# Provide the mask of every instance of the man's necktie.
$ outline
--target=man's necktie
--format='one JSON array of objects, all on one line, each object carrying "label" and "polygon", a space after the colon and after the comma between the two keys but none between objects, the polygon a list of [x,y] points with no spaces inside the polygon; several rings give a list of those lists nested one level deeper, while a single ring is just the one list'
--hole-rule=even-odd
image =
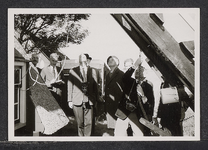
[{"label": "man's necktie", "polygon": [[53,67],[53,71],[54,79],[56,79],[56,70],[55,69],[57,68]]},{"label": "man's necktie", "polygon": [[[83,86],[85,85],[85,90],[86,90],[86,92],[83,93],[87,94],[87,90],[88,89],[87,86],[85,84],[86,84],[85,82],[87,82],[86,72],[85,72],[85,69],[83,68],[83,82],[84,82],[84,85]],[[84,95],[83,100],[84,103],[88,102],[88,98],[87,95]],[[84,88],[84,87],[83,87]]]},{"label": "man's necktie", "polygon": [[86,73],[84,67],[83,69],[83,81],[86,82],[87,82]]}]

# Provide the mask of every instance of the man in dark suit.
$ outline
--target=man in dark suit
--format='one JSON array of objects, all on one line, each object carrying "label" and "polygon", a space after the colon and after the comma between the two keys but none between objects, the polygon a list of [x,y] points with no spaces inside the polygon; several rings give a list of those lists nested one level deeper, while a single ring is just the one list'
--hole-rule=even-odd
[{"label": "man in dark suit", "polygon": [[[100,97],[102,94],[102,81],[103,83],[102,79],[101,75],[102,77],[100,70],[92,67],[94,69],[95,69],[97,76],[98,84],[97,82],[98,86],[98,90]],[[89,56],[89,54],[83,54],[86,56],[87,60],[87,66],[91,67],[90,64],[92,60],[92,57]]]},{"label": "man in dark suit", "polygon": [[[147,99],[143,105],[143,106],[145,113],[146,118],[144,118],[151,122],[153,121],[152,119],[154,115],[153,113],[154,111],[155,101],[155,97],[154,92],[155,88],[153,91],[153,83],[150,81],[146,79],[146,73],[145,69],[141,64],[136,71],[135,73],[135,77],[138,83],[141,87],[145,96]],[[150,136],[151,134],[151,132],[149,128],[145,127],[144,130],[144,135],[146,136]],[[144,117],[144,114],[143,115]]]},{"label": "man in dark suit", "polygon": [[96,102],[93,106],[93,117],[92,130],[92,134],[91,134],[92,136],[95,135],[95,129],[96,119],[98,116],[98,115],[102,113],[102,109],[101,111],[99,108],[104,105],[104,100],[102,98],[103,94],[102,96],[103,92],[101,91],[103,91],[102,86],[103,79],[102,78],[102,74],[101,70],[97,69],[98,68],[91,67],[90,62],[91,64],[92,58],[93,57],[88,56],[90,55],[85,53],[84,55],[86,56],[87,60],[87,66],[94,69],[96,71],[97,77],[98,92],[98,96]]},{"label": "man in dark suit", "polygon": [[63,72],[62,72],[60,67],[56,66],[58,61],[59,55],[56,53],[52,53],[50,56],[50,65],[49,65],[42,69],[41,73],[40,74],[48,88],[51,92],[54,97],[60,106],[61,106],[62,102],[61,97],[63,85],[64,84],[63,79]]},{"label": "man in dark suit", "polygon": [[[118,106],[119,114],[123,117],[118,118],[116,123],[115,132],[115,136],[127,136],[127,129],[128,129],[130,125],[133,133],[133,136],[143,136],[144,134],[144,127],[138,120],[138,116],[139,118],[142,116],[142,112],[138,105],[139,101],[138,96],[138,88],[142,98],[142,102],[144,102],[146,98],[141,87],[138,83],[137,81],[132,75],[141,63],[141,58],[139,58],[134,64],[132,59],[128,59],[125,61],[124,62],[125,70],[128,69],[124,74],[123,77],[124,88],[123,89],[123,96],[120,101]],[[134,105],[129,105],[132,104]]]},{"label": "man in dark suit", "polygon": [[107,128],[112,129],[114,129],[117,118],[115,115],[116,109],[117,111],[118,104],[122,97],[122,91],[123,85],[122,78],[124,73],[118,68],[119,64],[119,59],[115,56],[109,56],[107,60],[107,63],[110,68],[110,72],[106,75],[105,88],[105,95],[104,100],[105,98],[105,104],[107,123]]},{"label": "man in dark suit", "polygon": [[74,114],[78,125],[78,135],[81,136],[90,136],[91,134],[92,129],[93,113],[93,105],[95,105],[98,96],[97,75],[95,69],[91,68],[87,65],[87,59],[85,55],[81,54],[79,57],[79,66],[74,68],[70,70],[68,85],[68,104],[71,109],[73,109]]}]

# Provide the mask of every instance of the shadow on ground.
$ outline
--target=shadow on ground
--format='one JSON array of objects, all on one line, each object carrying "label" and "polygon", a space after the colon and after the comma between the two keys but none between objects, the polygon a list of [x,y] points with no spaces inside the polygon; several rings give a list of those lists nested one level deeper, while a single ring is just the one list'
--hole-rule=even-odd
[{"label": "shadow on ground", "polygon": [[[92,136],[114,136],[114,130],[112,129],[108,129],[107,126],[107,121],[104,119],[99,118],[99,120],[96,120],[95,125],[94,132]],[[70,116],[68,117],[70,121],[69,121],[68,125],[67,125],[59,131],[56,133],[60,136],[78,136],[77,125],[76,121],[74,117],[75,116]]]}]

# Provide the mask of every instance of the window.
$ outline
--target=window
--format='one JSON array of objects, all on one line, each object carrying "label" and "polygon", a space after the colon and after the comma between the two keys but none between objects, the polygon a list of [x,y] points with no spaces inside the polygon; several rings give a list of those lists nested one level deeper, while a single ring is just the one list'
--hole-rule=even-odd
[{"label": "window", "polygon": [[24,62],[15,62],[14,73],[14,118],[15,130],[20,128],[26,125],[26,74],[26,63]]},{"label": "window", "polygon": [[14,82],[14,91],[15,89],[14,94],[14,119],[15,123],[19,123],[20,121],[19,122],[20,116],[20,97],[21,81],[21,69],[22,67],[15,66],[14,75],[15,79],[14,80],[15,84]]}]

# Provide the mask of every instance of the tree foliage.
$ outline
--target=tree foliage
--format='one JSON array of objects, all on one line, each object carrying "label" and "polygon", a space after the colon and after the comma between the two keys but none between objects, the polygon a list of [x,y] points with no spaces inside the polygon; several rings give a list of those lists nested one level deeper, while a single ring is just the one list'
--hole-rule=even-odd
[{"label": "tree foliage", "polygon": [[67,46],[68,44],[69,43],[80,44],[89,33],[88,30],[84,29],[83,28],[80,24],[80,20],[85,20],[89,19],[90,15],[91,14],[15,14],[14,19],[14,25],[15,29],[19,34],[18,39],[19,41],[28,53],[29,53],[35,50],[36,48],[41,50],[47,54],[48,55],[53,52],[58,50],[58,48]]}]

